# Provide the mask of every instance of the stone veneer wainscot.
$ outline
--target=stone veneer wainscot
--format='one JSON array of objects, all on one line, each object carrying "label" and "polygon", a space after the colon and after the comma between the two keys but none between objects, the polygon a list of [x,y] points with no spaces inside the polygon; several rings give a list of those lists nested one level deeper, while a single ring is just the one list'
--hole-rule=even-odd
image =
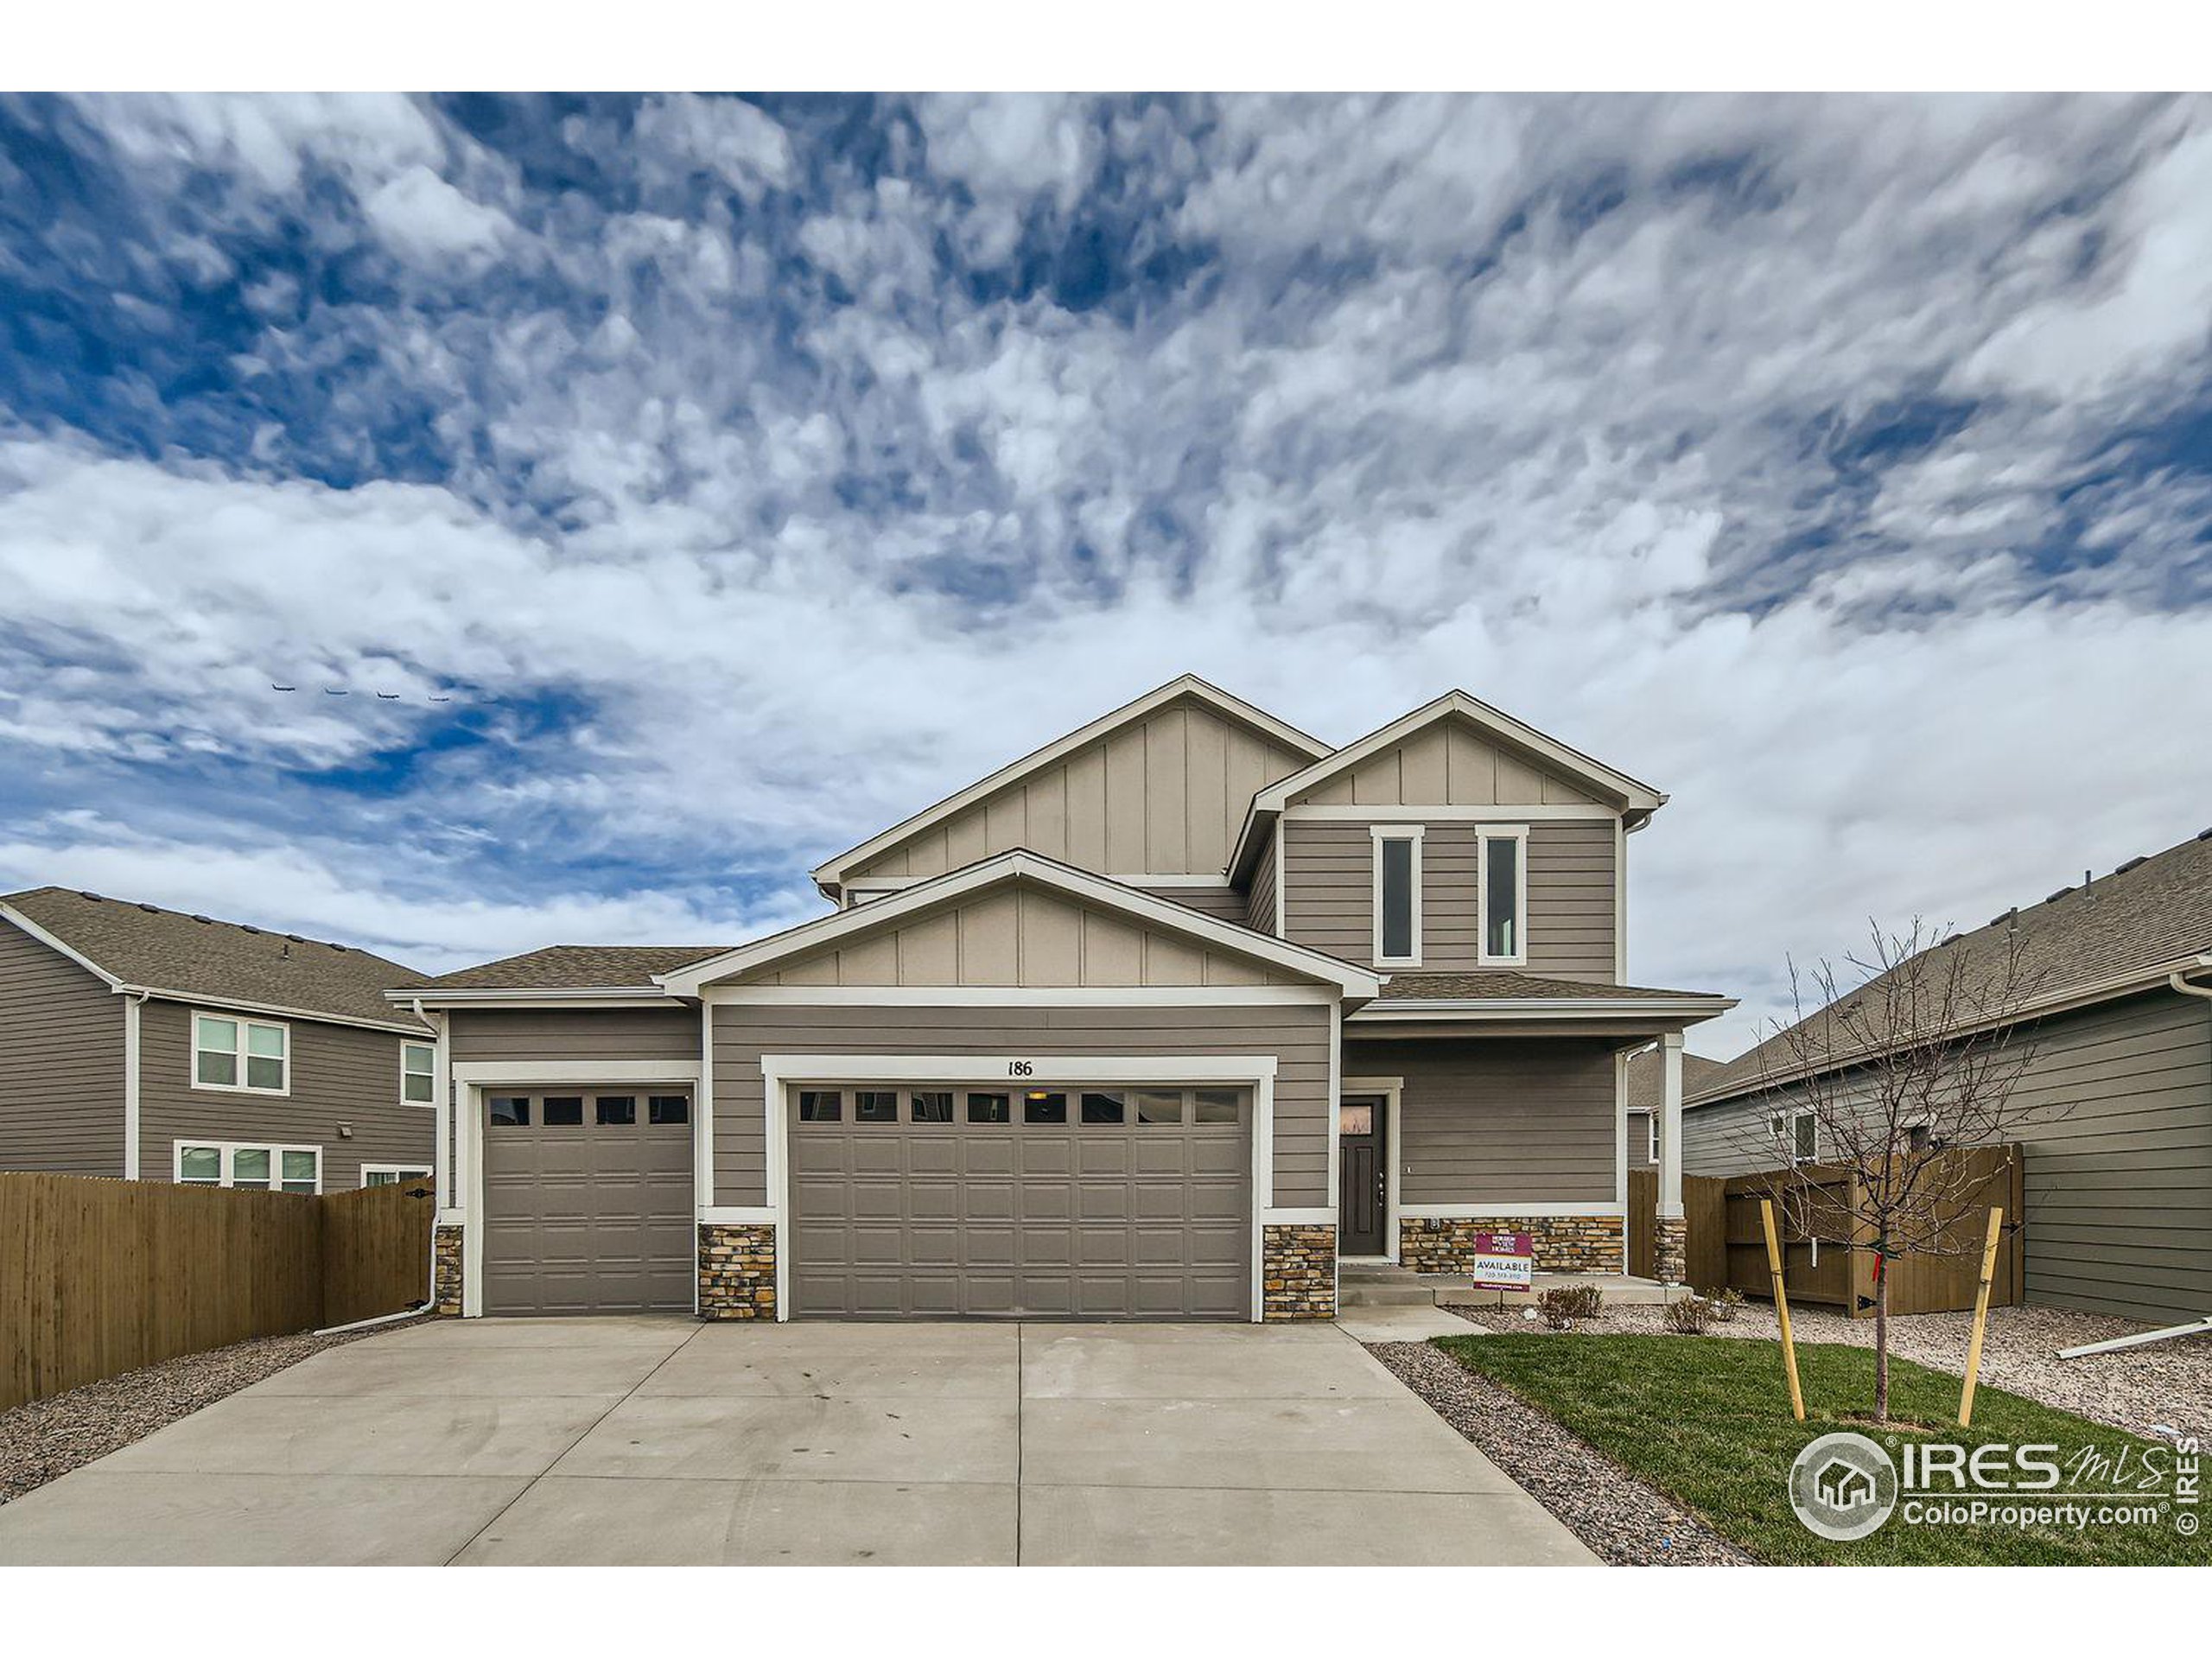
[{"label": "stone veneer wainscot", "polygon": [[454,1225],[439,1225],[435,1227],[432,1297],[435,1314],[456,1318],[462,1313],[463,1282],[463,1228]]},{"label": "stone veneer wainscot", "polygon": [[700,1318],[711,1320],[774,1319],[777,1312],[775,1229],[770,1224],[702,1224],[698,1229],[698,1300]]},{"label": "stone veneer wainscot", "polygon": [[1620,1273],[1624,1270],[1624,1222],[1619,1216],[1524,1217],[1501,1215],[1465,1218],[1401,1217],[1401,1264],[1419,1273],[1466,1272],[1475,1254],[1474,1236],[1482,1232],[1526,1232],[1532,1236],[1535,1269],[1547,1272]]},{"label": "stone veneer wainscot", "polygon": [[1262,1231],[1262,1312],[1267,1321],[1333,1319],[1336,1314],[1336,1231],[1331,1224],[1264,1225]]}]

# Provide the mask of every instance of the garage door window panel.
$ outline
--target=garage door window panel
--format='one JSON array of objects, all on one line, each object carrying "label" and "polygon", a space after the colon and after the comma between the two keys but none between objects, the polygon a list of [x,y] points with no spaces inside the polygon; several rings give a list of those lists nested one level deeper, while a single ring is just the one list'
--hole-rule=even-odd
[{"label": "garage door window panel", "polygon": [[1068,1121],[1068,1097],[1064,1092],[1032,1090],[1025,1093],[1023,1099],[1023,1120],[1026,1125],[1065,1125]]},{"label": "garage door window panel", "polygon": [[1185,1121],[1185,1096],[1181,1091],[1138,1091],[1135,1096],[1137,1122],[1144,1126],[1179,1125]]},{"label": "garage door window panel", "polygon": [[648,1122],[654,1126],[687,1125],[690,1121],[690,1098],[683,1095],[655,1095],[648,1097]]},{"label": "garage door window panel", "polygon": [[953,1122],[953,1092],[950,1090],[908,1090],[910,1122],[918,1124],[950,1124]]},{"label": "garage door window panel", "polygon": [[967,1121],[971,1124],[1008,1124],[1011,1121],[1011,1096],[1006,1093],[969,1092],[967,1096]]},{"label": "garage door window panel", "polygon": [[841,1121],[842,1115],[842,1091],[832,1090],[805,1090],[800,1091],[798,1116],[803,1122],[827,1122]]},{"label": "garage door window panel", "polygon": [[1122,1125],[1127,1120],[1127,1104],[1125,1096],[1120,1092],[1087,1091],[1081,1096],[1081,1121],[1085,1125]]},{"label": "garage door window panel", "polygon": [[583,1097],[578,1096],[546,1096],[542,1102],[542,1122],[546,1127],[582,1127],[583,1121]]},{"label": "garage door window panel", "polygon": [[896,1123],[899,1120],[899,1093],[895,1090],[855,1090],[853,1096],[855,1122],[868,1123]]},{"label": "garage door window panel", "polygon": [[489,1121],[494,1127],[524,1127],[531,1122],[531,1103],[527,1098],[511,1096],[492,1096],[488,1103]]},{"label": "garage door window panel", "polygon": [[637,1099],[634,1096],[601,1096],[594,1097],[596,1124],[601,1127],[634,1127],[637,1122]]}]

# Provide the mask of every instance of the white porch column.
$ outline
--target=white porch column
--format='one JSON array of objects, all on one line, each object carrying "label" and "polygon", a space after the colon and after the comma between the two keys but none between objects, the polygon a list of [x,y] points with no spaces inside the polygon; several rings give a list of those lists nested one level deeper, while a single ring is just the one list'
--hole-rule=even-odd
[{"label": "white porch column", "polygon": [[1662,1218],[1683,1217],[1681,1156],[1682,1069],[1683,1036],[1679,1031],[1664,1033],[1659,1041],[1662,1066],[1662,1118],[1657,1214]]}]

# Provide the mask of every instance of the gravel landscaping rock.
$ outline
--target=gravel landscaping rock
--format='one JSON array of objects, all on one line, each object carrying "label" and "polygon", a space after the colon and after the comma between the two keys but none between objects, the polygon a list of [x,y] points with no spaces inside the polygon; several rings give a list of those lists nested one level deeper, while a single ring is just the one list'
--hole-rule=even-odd
[{"label": "gravel landscaping rock", "polygon": [[1603,1559],[1614,1565],[1751,1565],[1748,1554],[1541,1412],[1490,1380],[1471,1374],[1439,1351],[1422,1342],[1370,1344],[1370,1352]]},{"label": "gravel landscaping rock", "polygon": [[[2156,1439],[2188,1435],[2212,1443],[2212,1337],[2199,1336],[2073,1360],[2056,1359],[2057,1351],[2149,1328],[2136,1321],[2041,1306],[1991,1309],[1983,1351],[1981,1382],[2062,1410]],[[1891,1353],[1936,1370],[1961,1375],[1972,1322],[1970,1312],[1900,1317],[1891,1321]],[[1821,1309],[1792,1309],[1793,1333],[1797,1341],[1872,1347],[1873,1324]],[[1580,1328],[1607,1334],[1662,1334],[1659,1306],[1609,1306],[1600,1319]],[[1708,1337],[1776,1340],[1779,1327],[1770,1306],[1755,1301],[1742,1306],[1732,1322],[1713,1326]],[[1448,1310],[1480,1328],[1522,1334],[1573,1336],[1494,1307],[1454,1306]]]},{"label": "gravel landscaping rock", "polygon": [[253,1339],[128,1372],[0,1413],[0,1504],[10,1501],[318,1352],[422,1321],[411,1319],[358,1332],[321,1335],[308,1333]]}]

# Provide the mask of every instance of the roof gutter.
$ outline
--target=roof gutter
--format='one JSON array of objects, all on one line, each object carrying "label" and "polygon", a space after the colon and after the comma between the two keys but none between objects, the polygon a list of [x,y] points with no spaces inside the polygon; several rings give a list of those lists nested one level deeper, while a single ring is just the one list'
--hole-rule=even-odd
[{"label": "roof gutter", "polygon": [[[2181,994],[2212,1000],[2212,986],[2200,985],[2190,982],[2184,976],[2188,969],[2177,969],[2168,978],[2171,988]],[[2212,969],[2212,953],[2197,957],[2196,966],[2199,969]]]}]

